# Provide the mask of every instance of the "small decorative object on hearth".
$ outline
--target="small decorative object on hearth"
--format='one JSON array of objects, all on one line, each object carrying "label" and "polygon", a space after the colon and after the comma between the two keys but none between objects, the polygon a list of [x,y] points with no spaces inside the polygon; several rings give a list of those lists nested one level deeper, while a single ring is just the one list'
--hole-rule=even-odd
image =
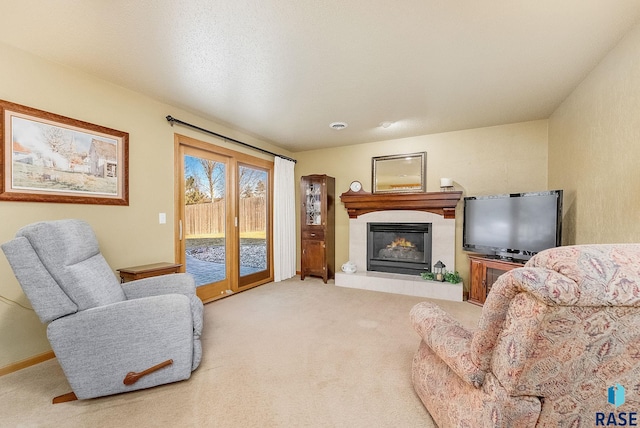
[{"label": "small decorative object on hearth", "polygon": [[442,192],[453,191],[454,189],[453,180],[450,178],[441,178],[440,181],[440,187]]},{"label": "small decorative object on hearth", "polygon": [[343,272],[351,274],[351,273],[355,273],[357,269],[356,264],[353,262],[349,261],[345,263],[341,267]]},{"label": "small decorative object on hearth", "polygon": [[445,278],[444,276],[445,272],[445,267],[446,267],[443,262],[439,260],[434,266],[433,268],[435,276],[435,280],[437,281],[444,282]]}]

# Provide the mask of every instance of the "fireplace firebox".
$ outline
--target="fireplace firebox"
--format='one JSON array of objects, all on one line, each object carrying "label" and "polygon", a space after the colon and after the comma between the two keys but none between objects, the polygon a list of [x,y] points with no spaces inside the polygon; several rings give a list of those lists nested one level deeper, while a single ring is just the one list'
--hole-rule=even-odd
[{"label": "fireplace firebox", "polygon": [[367,223],[367,271],[376,271],[417,275],[423,272],[431,272],[432,245],[432,223]]}]

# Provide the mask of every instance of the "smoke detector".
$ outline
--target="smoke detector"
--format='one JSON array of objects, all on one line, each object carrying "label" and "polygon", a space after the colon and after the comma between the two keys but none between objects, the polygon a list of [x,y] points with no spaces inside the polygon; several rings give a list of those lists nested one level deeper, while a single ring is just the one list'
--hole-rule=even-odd
[{"label": "smoke detector", "polygon": [[339,130],[341,130],[347,127],[348,125],[347,123],[343,122],[334,122],[329,125],[332,129]]}]

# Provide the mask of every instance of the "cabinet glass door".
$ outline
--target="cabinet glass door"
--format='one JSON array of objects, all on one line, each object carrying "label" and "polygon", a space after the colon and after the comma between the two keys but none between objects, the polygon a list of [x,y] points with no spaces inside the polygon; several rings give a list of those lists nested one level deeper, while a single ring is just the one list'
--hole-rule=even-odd
[{"label": "cabinet glass door", "polygon": [[510,269],[503,269],[487,267],[486,272],[486,287],[485,300],[492,287],[499,277]]},{"label": "cabinet glass door", "polygon": [[322,225],[322,183],[320,182],[308,181],[305,186],[305,195],[306,203],[305,201],[306,214],[305,219],[306,225]]}]

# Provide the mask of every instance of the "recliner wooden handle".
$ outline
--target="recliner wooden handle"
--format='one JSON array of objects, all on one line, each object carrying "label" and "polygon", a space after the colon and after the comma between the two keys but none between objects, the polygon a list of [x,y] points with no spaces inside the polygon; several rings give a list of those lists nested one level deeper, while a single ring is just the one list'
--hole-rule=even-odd
[{"label": "recliner wooden handle", "polygon": [[142,377],[146,375],[156,371],[173,363],[173,359],[170,359],[165,361],[140,372],[128,372],[123,381],[124,385],[132,385],[138,381]]}]

